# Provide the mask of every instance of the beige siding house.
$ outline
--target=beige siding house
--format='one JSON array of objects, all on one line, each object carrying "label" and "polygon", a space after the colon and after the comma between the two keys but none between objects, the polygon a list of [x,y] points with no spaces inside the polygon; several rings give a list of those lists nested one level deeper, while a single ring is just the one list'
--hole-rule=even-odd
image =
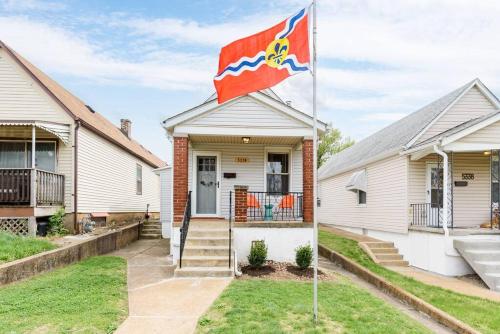
[{"label": "beige siding house", "polygon": [[454,240],[472,235],[476,238],[494,239],[498,233],[499,203],[500,102],[480,80],[476,79],[428,105],[383,129],[333,157],[319,171],[319,194],[321,201],[319,216],[320,223],[334,225],[354,232],[367,234],[380,239],[394,242],[406,259],[413,265],[447,275],[456,275],[468,273],[474,265],[466,262],[453,245]]},{"label": "beige siding house", "polygon": [[21,233],[27,233],[28,226],[32,234],[36,226],[34,222],[45,220],[59,208],[64,206],[69,227],[77,226],[82,217],[89,214],[108,216],[108,220],[121,219],[131,219],[136,216],[143,216],[148,206],[150,212],[159,212],[159,177],[153,170],[165,165],[162,161],[130,137],[131,123],[127,120],[122,121],[121,127],[117,127],[47,76],[21,56],[0,41],[0,220],[2,228],[15,224]]}]

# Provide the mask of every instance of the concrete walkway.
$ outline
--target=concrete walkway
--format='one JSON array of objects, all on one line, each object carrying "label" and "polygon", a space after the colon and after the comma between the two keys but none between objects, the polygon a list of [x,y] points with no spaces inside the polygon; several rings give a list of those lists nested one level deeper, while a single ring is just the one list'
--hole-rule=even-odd
[{"label": "concrete walkway", "polygon": [[168,241],[162,240],[140,240],[125,248],[111,254],[127,258],[128,268],[128,282],[129,316],[120,326],[115,333],[122,334],[132,334],[167,333],[175,334],[194,333],[199,317],[210,307],[213,302],[230,282],[232,278],[172,278],[175,266],[171,265],[171,259],[168,255]]}]

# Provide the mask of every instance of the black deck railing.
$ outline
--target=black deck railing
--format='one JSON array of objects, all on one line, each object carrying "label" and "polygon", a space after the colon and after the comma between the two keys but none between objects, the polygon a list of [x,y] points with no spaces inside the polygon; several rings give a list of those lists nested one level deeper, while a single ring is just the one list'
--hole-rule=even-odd
[{"label": "black deck railing", "polygon": [[260,192],[252,191],[247,193],[247,219],[254,221],[301,221],[303,218],[303,192],[287,192],[283,193],[273,192]]},{"label": "black deck railing", "polygon": [[[443,209],[436,204],[426,203],[419,203],[417,204],[410,204],[411,210],[412,219],[410,223],[412,227],[413,226],[429,227],[442,228],[442,219]],[[453,228],[453,219],[448,223],[448,227]]]},{"label": "black deck railing", "polygon": [[191,191],[189,191],[187,197],[184,213],[183,218],[182,226],[180,230],[180,243],[179,264],[179,268],[182,268],[182,260],[183,252],[188,233],[189,225],[191,217]]}]

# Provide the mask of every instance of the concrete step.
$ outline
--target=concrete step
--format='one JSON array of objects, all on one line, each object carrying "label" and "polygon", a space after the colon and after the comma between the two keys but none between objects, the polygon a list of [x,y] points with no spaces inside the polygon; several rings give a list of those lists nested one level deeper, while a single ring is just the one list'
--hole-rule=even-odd
[{"label": "concrete step", "polygon": [[388,260],[403,260],[403,257],[399,254],[375,254],[376,258],[381,261]]},{"label": "concrete step", "polygon": [[229,238],[225,237],[216,237],[212,238],[200,237],[191,237],[189,235],[186,241],[186,246],[228,246],[229,244]]},{"label": "concrete step", "polygon": [[143,227],[141,230],[141,232],[145,233],[152,232],[156,232],[161,233],[161,227]]},{"label": "concrete step", "polygon": [[161,239],[162,235],[160,234],[154,233],[144,233],[146,234],[141,233],[140,235],[140,239]]},{"label": "concrete step", "polygon": [[383,248],[392,248],[394,247],[394,243],[390,242],[364,242],[370,249]]},{"label": "concrete step", "polygon": [[387,266],[407,266],[409,265],[408,261],[402,260],[382,260],[384,261],[380,261],[379,264]]},{"label": "concrete step", "polygon": [[182,261],[182,265],[186,267],[228,267],[229,260],[229,256],[183,256]]},{"label": "concrete step", "polygon": [[174,273],[174,277],[233,277],[233,270],[229,268],[217,267],[187,267],[183,266],[182,268],[177,268]]},{"label": "concrete step", "polygon": [[396,254],[398,253],[398,249],[396,248],[370,248],[370,249],[375,255],[380,254]]},{"label": "concrete step", "polygon": [[229,251],[229,247],[227,246],[188,246],[184,248],[184,252],[183,255],[186,256],[228,256]]},{"label": "concrete step", "polygon": [[461,247],[468,250],[496,250],[500,251],[500,239],[473,239],[469,240],[457,239],[458,240],[454,240],[454,245]]},{"label": "concrete step", "polygon": [[221,220],[191,220],[189,225],[189,229],[194,228],[200,228],[205,229],[209,228],[222,229],[228,229],[229,225],[227,221]]},{"label": "concrete step", "polygon": [[188,238],[191,237],[229,237],[229,233],[228,229],[224,229],[214,228],[212,229],[208,228],[195,228],[191,229],[191,227],[188,231]]}]

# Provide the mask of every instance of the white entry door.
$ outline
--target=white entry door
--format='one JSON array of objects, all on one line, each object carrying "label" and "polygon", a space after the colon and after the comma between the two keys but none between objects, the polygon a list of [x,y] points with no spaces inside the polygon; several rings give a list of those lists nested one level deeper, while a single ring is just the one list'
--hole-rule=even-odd
[{"label": "white entry door", "polygon": [[426,195],[427,211],[427,226],[434,226],[436,227],[441,225],[439,218],[442,214],[443,202],[443,168],[437,164],[428,164],[427,167]]},{"label": "white entry door", "polygon": [[220,196],[220,175],[219,171],[220,159],[220,154],[212,152],[195,152],[193,162],[193,182],[194,186],[193,207],[193,214],[200,216],[219,216]]}]

